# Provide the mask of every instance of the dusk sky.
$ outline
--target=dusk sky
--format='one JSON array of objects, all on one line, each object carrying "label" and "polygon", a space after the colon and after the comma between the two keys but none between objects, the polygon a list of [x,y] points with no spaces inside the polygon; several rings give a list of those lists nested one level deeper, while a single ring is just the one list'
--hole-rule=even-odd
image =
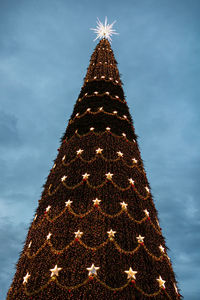
[{"label": "dusk sky", "polygon": [[32,221],[47,177],[57,155],[57,150],[83,83],[91,55],[97,43],[94,32],[89,29],[96,26],[97,17],[103,21],[107,15],[109,23],[117,21],[114,27],[119,34],[113,37],[112,47],[117,61],[127,102],[132,116],[141,154],[154,199],[166,244],[170,248],[168,252],[182,294],[186,300],[200,300],[200,200],[198,189],[200,185],[200,82],[200,0],[194,0],[75,0],[16,0],[10,1],[0,0],[0,267],[0,299],[4,300],[15,273],[15,267]]}]

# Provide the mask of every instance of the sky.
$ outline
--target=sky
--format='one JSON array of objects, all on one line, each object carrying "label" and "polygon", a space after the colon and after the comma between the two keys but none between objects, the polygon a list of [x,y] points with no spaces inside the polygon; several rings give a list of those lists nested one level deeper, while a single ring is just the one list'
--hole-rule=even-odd
[{"label": "sky", "polygon": [[200,292],[200,201],[199,197],[200,159],[199,153],[200,145],[199,133],[200,127],[199,109],[200,83],[200,23],[200,0],[109,0],[75,0],[37,0],[0,0],[0,219],[0,299],[4,299],[13,279],[16,265],[37,206],[46,180],[57,154],[57,150],[83,83],[91,55],[96,45],[94,32],[89,29],[96,26],[97,16],[103,21],[107,15],[109,23],[117,21],[114,27],[119,34],[113,37],[112,46],[124,86],[123,87],[133,120],[143,161],[154,199],[166,244],[170,249],[169,253],[181,292],[186,300],[198,300]]}]

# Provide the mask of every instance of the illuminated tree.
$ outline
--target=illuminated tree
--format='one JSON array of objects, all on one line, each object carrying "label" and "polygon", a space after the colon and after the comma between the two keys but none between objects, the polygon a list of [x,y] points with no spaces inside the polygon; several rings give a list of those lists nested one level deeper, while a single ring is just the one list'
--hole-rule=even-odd
[{"label": "illuminated tree", "polygon": [[102,38],[93,52],[81,92],[77,100],[66,130],[62,138],[57,157],[46,181],[36,213],[32,222],[19,260],[16,267],[16,272],[11,286],[8,292],[7,299],[45,299],[49,300],[82,299],[180,299],[181,297],[176,286],[176,281],[170,260],[167,254],[167,247],[159,225],[157,213],[142,161],[132,120],[125,98],[115,58],[108,39]]}]

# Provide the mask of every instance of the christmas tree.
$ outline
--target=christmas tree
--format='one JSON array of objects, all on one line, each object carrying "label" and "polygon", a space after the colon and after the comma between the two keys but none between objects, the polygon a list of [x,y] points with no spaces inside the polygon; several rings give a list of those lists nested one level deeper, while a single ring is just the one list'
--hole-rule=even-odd
[{"label": "christmas tree", "polygon": [[124,94],[116,61],[109,40],[114,31],[111,24],[102,25],[99,20],[96,31],[100,40],[92,55],[85,79],[66,130],[62,138],[57,157],[46,181],[36,213],[32,222],[22,251],[16,267],[16,272],[12,283],[7,295],[7,299],[45,299],[49,300],[84,299],[181,299],[170,259],[167,254],[167,247],[159,225],[158,216],[142,161],[132,120]]}]

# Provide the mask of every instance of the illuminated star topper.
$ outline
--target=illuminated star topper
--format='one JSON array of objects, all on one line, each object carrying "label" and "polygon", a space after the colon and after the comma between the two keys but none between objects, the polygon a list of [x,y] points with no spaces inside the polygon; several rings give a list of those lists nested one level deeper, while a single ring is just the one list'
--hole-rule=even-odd
[{"label": "illuminated star topper", "polygon": [[100,39],[105,38],[109,40],[110,42],[112,41],[111,36],[114,34],[119,34],[115,32],[117,31],[116,30],[112,28],[116,21],[115,21],[111,24],[107,24],[107,17],[105,17],[105,24],[103,25],[99,19],[98,17],[97,20],[97,27],[95,28],[91,28],[91,30],[93,30],[97,35],[97,36],[94,40],[95,42],[98,38]]}]

